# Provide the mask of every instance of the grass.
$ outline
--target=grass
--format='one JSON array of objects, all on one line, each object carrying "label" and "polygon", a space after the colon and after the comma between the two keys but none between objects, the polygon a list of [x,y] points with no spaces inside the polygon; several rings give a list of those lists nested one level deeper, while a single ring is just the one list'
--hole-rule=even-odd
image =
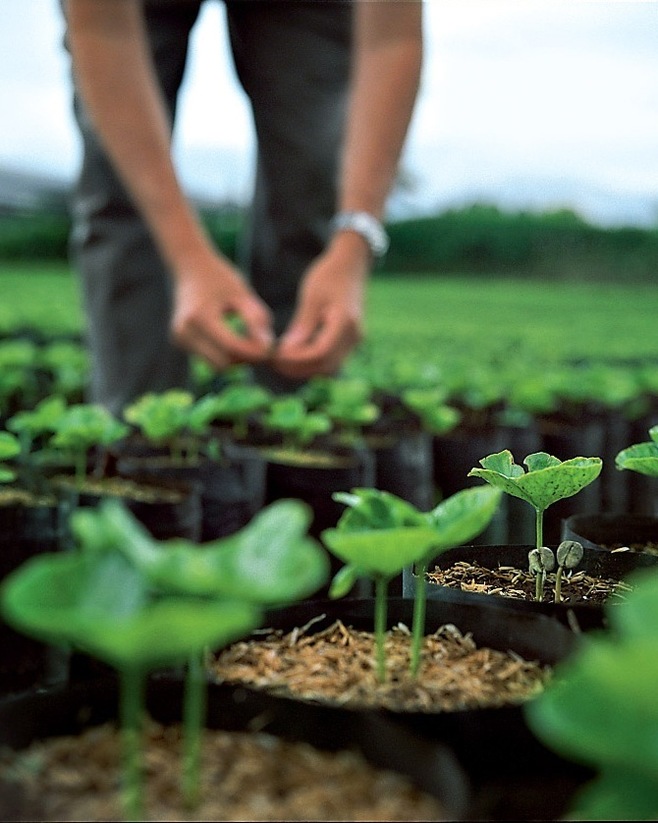
[{"label": "grass", "polygon": [[[486,355],[520,350],[549,359],[588,357],[612,358],[658,357],[655,286],[649,284],[550,282],[545,280],[496,277],[404,275],[397,277],[386,275],[372,278],[368,294],[367,323],[368,339],[372,349],[405,357],[440,361],[455,354],[486,360]],[[83,313],[78,282],[66,264],[0,263],[0,331],[23,326],[36,326],[48,332],[75,332],[83,327]]]}]

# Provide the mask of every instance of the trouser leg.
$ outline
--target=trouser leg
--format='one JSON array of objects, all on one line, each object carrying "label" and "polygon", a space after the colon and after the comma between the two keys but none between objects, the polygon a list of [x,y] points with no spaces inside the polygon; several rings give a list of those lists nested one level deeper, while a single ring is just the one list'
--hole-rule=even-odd
[{"label": "trouser leg", "polygon": [[[351,3],[310,0],[226,0],[231,45],[237,73],[251,104],[258,145],[255,191],[242,263],[253,285],[274,313],[276,334],[282,334],[293,314],[298,285],[307,266],[325,247],[329,232],[329,223],[336,209],[336,196],[349,78],[351,31]],[[256,369],[258,379],[276,389],[285,390],[298,385],[263,369]]]},{"label": "trouser leg", "polygon": [[[171,286],[167,271],[151,239],[148,229],[135,209],[98,141],[80,100],[76,94],[74,108],[82,139],[83,157],[81,170],[72,200],[71,256],[80,277],[87,322],[87,333],[92,369],[89,399],[101,403],[116,414],[130,401],[147,391],[161,391],[186,384],[188,376],[187,355],[170,342]],[[200,2],[185,0],[146,7],[148,29],[157,72],[173,122],[177,95],[184,72],[189,34],[198,14]]]}]

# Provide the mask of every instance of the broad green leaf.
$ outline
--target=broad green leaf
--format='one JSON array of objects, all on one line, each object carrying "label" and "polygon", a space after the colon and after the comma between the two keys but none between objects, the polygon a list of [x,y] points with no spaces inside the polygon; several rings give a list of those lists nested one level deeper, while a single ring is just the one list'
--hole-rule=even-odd
[{"label": "broad green leaf", "polygon": [[436,532],[428,525],[366,531],[344,531],[337,528],[324,530],[321,535],[323,541],[333,554],[349,565],[355,566],[369,576],[391,577],[401,572],[404,567],[418,561],[427,555],[436,541]]},{"label": "broad green leaf", "polygon": [[602,468],[602,460],[597,457],[588,458],[576,457],[563,462],[556,458],[543,452],[528,455],[524,461],[528,470],[524,471],[510,461],[511,455],[505,451],[479,461],[484,468],[474,468],[469,471],[468,476],[478,476],[491,485],[528,502],[538,511],[542,511],[558,500],[574,495],[597,478]]},{"label": "broad green leaf", "polygon": [[554,683],[538,698],[525,708],[531,728],[548,745],[568,757],[596,765],[603,764],[626,767],[634,766],[640,770],[658,775],[658,740],[655,731],[658,726],[658,702],[655,697],[658,680],[658,640],[654,637],[643,637],[627,643],[613,642],[603,637],[590,639],[576,655],[556,670]]},{"label": "broad green leaf", "polygon": [[329,574],[328,558],[322,548],[307,535],[311,514],[307,505],[298,500],[280,500],[263,509],[242,530],[231,536],[199,545],[183,539],[175,539],[162,543],[156,542],[126,509],[112,502],[106,503],[96,515],[88,513],[74,519],[74,527],[79,535],[84,529],[89,545],[97,544],[99,532],[105,532],[107,539],[128,557],[154,585],[167,592],[210,597],[222,596],[269,604],[287,602],[310,595],[323,585]]},{"label": "broad green leaf", "polygon": [[144,578],[119,555],[85,554],[72,552],[37,556],[6,578],[1,589],[3,613],[8,623],[28,635],[56,644],[71,644],[119,668],[138,665],[146,668],[180,662],[209,646],[218,647],[251,631],[261,620],[259,608],[245,602],[219,601],[178,597],[155,597],[149,595]]},{"label": "broad green leaf", "polygon": [[429,513],[430,522],[435,531],[436,539],[433,548],[442,551],[465,543],[480,534],[490,522],[500,503],[501,491],[493,487],[483,486],[462,490],[445,499]]},{"label": "broad green leaf", "polygon": [[[649,442],[645,442],[632,445],[621,451],[617,455],[615,461],[616,467],[621,470],[627,469],[647,476],[658,477],[658,440]],[[658,432],[658,426],[654,428]]]}]

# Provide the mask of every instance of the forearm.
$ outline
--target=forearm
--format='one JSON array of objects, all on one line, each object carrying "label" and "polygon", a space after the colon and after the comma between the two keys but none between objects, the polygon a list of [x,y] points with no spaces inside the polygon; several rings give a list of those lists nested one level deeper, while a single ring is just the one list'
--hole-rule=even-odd
[{"label": "forearm", "polygon": [[422,4],[413,0],[357,0],[355,7],[355,60],[345,139],[339,198],[339,210],[363,210],[381,217],[388,196],[395,182],[401,153],[411,118],[419,84],[422,60]]},{"label": "forearm", "polygon": [[181,189],[171,158],[171,129],[150,58],[140,4],[134,0],[67,0],[68,38],[78,90],[106,150],[136,205],[149,225],[158,246],[174,272],[190,269],[207,251],[208,244],[197,217]]}]

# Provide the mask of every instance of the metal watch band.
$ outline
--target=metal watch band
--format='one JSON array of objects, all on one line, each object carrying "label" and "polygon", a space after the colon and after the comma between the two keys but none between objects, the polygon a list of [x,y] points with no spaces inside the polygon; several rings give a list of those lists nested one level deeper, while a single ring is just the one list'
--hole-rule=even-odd
[{"label": "metal watch band", "polygon": [[331,225],[333,232],[348,230],[356,232],[364,238],[370,249],[373,257],[379,258],[385,255],[389,246],[389,238],[381,222],[373,215],[367,212],[355,211],[353,212],[340,212],[333,219]]}]

